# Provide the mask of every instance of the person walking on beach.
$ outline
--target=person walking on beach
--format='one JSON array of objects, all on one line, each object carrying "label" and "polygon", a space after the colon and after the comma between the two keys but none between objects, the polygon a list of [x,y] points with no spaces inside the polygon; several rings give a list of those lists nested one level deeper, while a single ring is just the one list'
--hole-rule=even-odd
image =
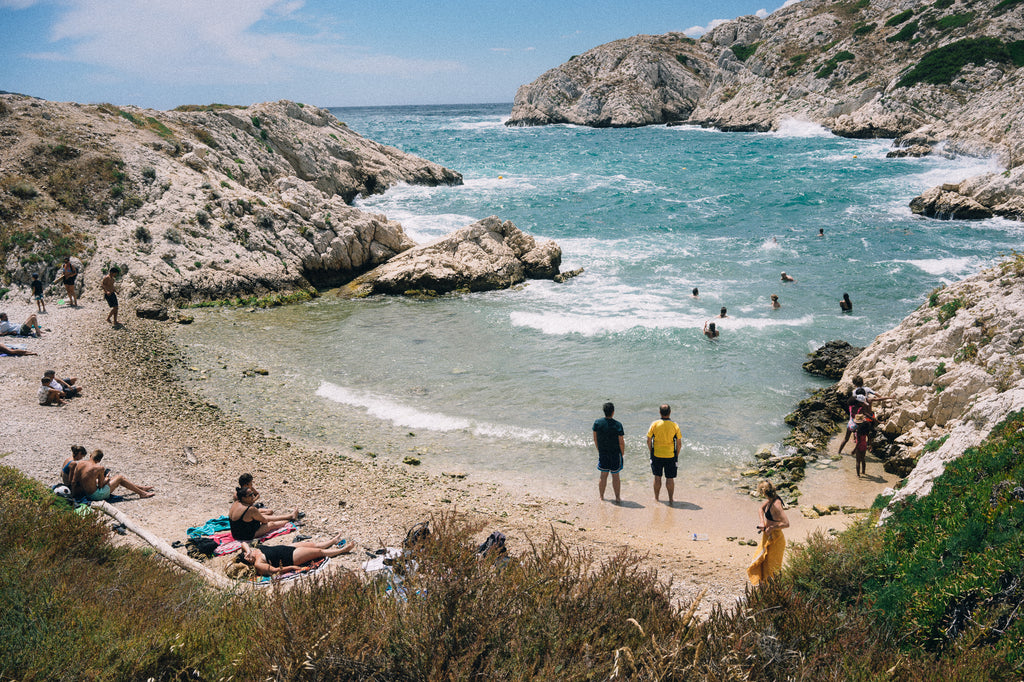
[{"label": "person walking on beach", "polygon": [[42,313],[46,313],[44,298],[43,284],[39,277],[38,273],[33,273],[31,285],[33,298],[36,302],[37,306],[37,312]]},{"label": "person walking on beach", "polygon": [[756,529],[762,536],[758,552],[747,570],[748,578],[754,586],[757,586],[781,570],[786,541],[782,530],[790,525],[785,511],[785,507],[774,486],[770,481],[764,480],[758,484],[758,493],[766,500],[759,506],[759,524]]},{"label": "person walking on beach", "polygon": [[101,287],[106,301],[110,308],[106,321],[111,322],[116,329],[119,325],[117,318],[118,312],[118,301],[115,289],[115,281],[120,272],[116,266],[110,268],[107,274],[101,281]]},{"label": "person walking on beach", "polygon": [[69,305],[73,307],[77,307],[78,303],[75,291],[75,282],[79,271],[71,261],[70,256],[65,256],[60,273],[55,281],[61,282],[65,287],[68,297]]},{"label": "person walking on beach", "polygon": [[600,498],[603,502],[609,473],[612,478],[612,486],[616,503],[621,502],[620,491],[620,475],[624,462],[624,431],[621,423],[614,419],[614,406],[612,402],[607,402],[602,406],[604,417],[595,420],[592,429],[594,443],[598,451],[599,489]]},{"label": "person walking on beach", "polygon": [[674,503],[674,480],[677,475],[678,454],[681,447],[681,433],[678,425],[669,419],[672,410],[668,404],[662,404],[659,409],[660,418],[652,423],[647,433],[647,445],[650,452],[652,473],[654,477],[653,488],[656,501],[660,501],[660,493],[662,485],[662,476],[666,479],[665,484],[670,506]]}]

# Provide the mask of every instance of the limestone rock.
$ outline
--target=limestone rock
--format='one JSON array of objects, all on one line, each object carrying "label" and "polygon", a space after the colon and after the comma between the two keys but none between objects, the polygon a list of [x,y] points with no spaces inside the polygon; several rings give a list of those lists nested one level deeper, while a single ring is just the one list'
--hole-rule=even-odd
[{"label": "limestone rock", "polygon": [[971,198],[954,191],[946,191],[942,188],[934,188],[911,200],[910,207],[913,213],[941,219],[980,220],[993,217],[993,211]]},{"label": "limestone rock", "polygon": [[440,293],[458,290],[480,291],[507,288],[530,278],[552,278],[557,274],[562,250],[552,241],[537,242],[533,237],[522,232],[513,223],[491,216],[432,242],[412,248],[353,281],[352,288],[355,295],[380,294],[396,294],[427,290]]},{"label": "limestone rock", "polygon": [[809,360],[802,365],[803,370],[809,373],[836,380],[840,379],[849,361],[862,351],[864,347],[855,347],[842,340],[834,340],[828,342],[809,355]]},{"label": "limestone rock", "polygon": [[[814,122],[841,136],[857,138],[897,138],[899,146],[889,156],[947,155],[997,156],[1009,173],[981,175],[982,182],[960,189],[963,198],[930,195],[916,202],[915,212],[931,217],[970,219],[996,215],[1024,221],[1024,165],[1018,151],[1024,146],[1024,127],[1018,124],[1024,98],[1024,70],[1005,60],[963,65],[944,83],[904,80],[928,57],[939,58],[961,40],[985,37],[1008,43],[1024,40],[1024,7],[990,2],[972,5],[970,13],[920,2],[912,3],[916,20],[891,26],[886,22],[907,9],[907,3],[878,2],[841,5],[829,0],[805,0],[785,5],[764,18],[749,16],[720,24],[696,41],[676,32],[658,36],[640,35],[595,47],[519,88],[508,125],[536,125],[565,122],[598,127],[688,123],[730,131],[764,131],[778,129],[790,120]],[[957,15],[970,21],[962,27],[943,26],[942,18]],[[899,32],[911,28],[913,32],[902,39]]]},{"label": "limestone rock", "polygon": [[[18,95],[0,94],[0,102],[11,115],[0,118],[0,165],[6,174],[28,178],[42,195],[31,215],[15,205],[12,220],[19,230],[36,233],[54,223],[65,226],[66,237],[83,244],[82,281],[87,298],[99,283],[101,263],[122,264],[121,298],[159,306],[295,292],[340,285],[414,245],[397,222],[351,207],[354,198],[382,192],[396,184],[462,184],[461,175],[428,161],[361,137],[324,109],[285,101],[242,107],[191,107],[165,112],[126,107],[48,102]],[[32,279],[18,246],[2,256],[0,274],[25,285]],[[31,267],[52,281],[60,258]],[[86,189],[91,193],[87,201],[72,203],[66,198]],[[537,254],[532,269],[543,270],[543,258]],[[117,173],[96,173],[96,169],[117,168]],[[46,244],[37,242],[31,247],[45,253]],[[99,178],[86,188],[81,178]]]}]

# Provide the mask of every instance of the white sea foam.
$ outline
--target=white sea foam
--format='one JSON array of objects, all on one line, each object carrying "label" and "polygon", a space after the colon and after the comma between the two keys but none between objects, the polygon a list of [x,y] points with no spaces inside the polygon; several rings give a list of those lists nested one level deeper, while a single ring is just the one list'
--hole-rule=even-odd
[{"label": "white sea foam", "polygon": [[451,128],[458,130],[479,130],[497,128],[502,128],[508,119],[507,117],[493,117],[480,120],[472,120],[474,119],[461,120],[457,119],[451,122]]},{"label": "white sea foam", "polygon": [[543,313],[516,311],[509,316],[513,326],[534,329],[546,335],[557,336],[576,334],[589,337],[610,334],[621,334],[635,329],[658,330],[694,330],[696,334],[702,329],[705,321],[714,321],[724,330],[750,329],[761,330],[782,327],[803,327],[813,325],[814,315],[805,315],[798,318],[730,316],[724,319],[712,318],[706,313],[695,314],[675,313],[622,315],[613,317],[600,317],[590,314],[568,314],[560,311]]},{"label": "white sea foam", "polygon": [[439,432],[466,431],[478,436],[493,438],[509,438],[525,442],[539,442],[581,447],[586,445],[585,440],[564,434],[541,429],[533,429],[504,424],[476,421],[435,412],[423,411],[390,398],[366,391],[357,391],[326,381],[322,381],[315,394],[334,402],[362,409],[375,418],[390,422],[400,427]]},{"label": "white sea foam", "polygon": [[786,138],[801,138],[824,137],[831,137],[832,133],[821,125],[809,121],[790,118],[787,118],[780,121],[777,130],[766,133],[765,134],[775,137]]},{"label": "white sea foam", "polygon": [[971,257],[950,258],[894,260],[893,263],[906,263],[918,268],[923,271],[933,275],[964,274],[975,271],[980,267],[981,263],[978,259]]}]

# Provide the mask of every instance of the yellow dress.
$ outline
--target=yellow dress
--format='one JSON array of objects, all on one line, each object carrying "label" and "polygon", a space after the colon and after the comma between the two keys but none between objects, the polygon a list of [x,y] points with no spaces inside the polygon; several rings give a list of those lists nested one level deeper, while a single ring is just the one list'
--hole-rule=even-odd
[{"label": "yellow dress", "polygon": [[752,584],[756,586],[776,573],[781,570],[786,541],[782,530],[774,529],[767,533],[763,533],[758,552],[747,570],[748,577]]}]

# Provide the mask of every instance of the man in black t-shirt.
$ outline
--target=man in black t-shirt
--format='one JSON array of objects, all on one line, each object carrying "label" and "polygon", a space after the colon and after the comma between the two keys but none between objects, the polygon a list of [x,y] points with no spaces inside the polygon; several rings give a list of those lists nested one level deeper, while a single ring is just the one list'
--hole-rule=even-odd
[{"label": "man in black t-shirt", "polygon": [[612,418],[614,414],[614,404],[607,401],[603,406],[604,418],[597,419],[593,425],[593,439],[599,455],[598,469],[600,473],[599,488],[600,499],[603,500],[609,472],[612,476],[612,485],[616,503],[621,502],[620,493],[620,480],[619,473],[623,467],[624,443],[624,431],[621,423]]}]

